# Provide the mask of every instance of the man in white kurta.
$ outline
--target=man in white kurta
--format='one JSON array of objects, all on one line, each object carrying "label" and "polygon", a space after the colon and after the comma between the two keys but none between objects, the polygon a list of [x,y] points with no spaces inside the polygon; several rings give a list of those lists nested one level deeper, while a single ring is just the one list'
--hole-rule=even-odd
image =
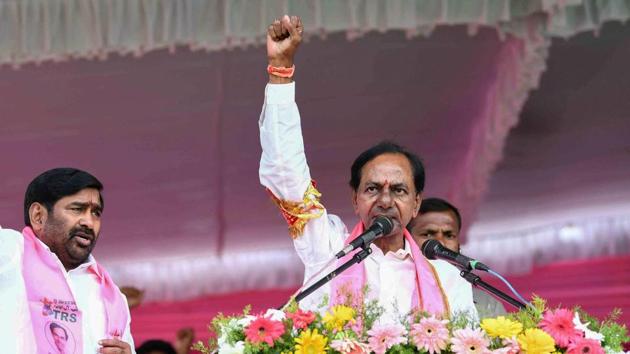
[{"label": "man in white kurta", "polygon": [[133,341],[130,330],[130,317],[126,299],[91,254],[99,235],[103,202],[101,194],[102,186],[97,179],[86,172],[70,168],[59,168],[44,172],[30,183],[25,196],[25,229],[21,232],[0,227],[0,340],[2,353],[18,353],[31,354],[64,352],[81,353],[119,353],[128,354],[134,352]]},{"label": "man in white kurta", "polygon": [[[3,320],[0,324],[0,337],[7,353],[24,353],[17,348],[26,348],[28,344],[35,340],[26,298],[26,291],[22,273],[22,258],[24,251],[24,242],[21,232],[0,228],[0,316]],[[96,274],[89,269],[97,263],[91,254],[86,262],[66,273],[67,282],[77,302],[77,306],[84,313],[83,328],[83,336],[84,348],[79,352],[94,353],[101,347],[97,342],[106,337],[105,324],[106,320]],[[133,340],[130,329],[130,322],[128,322],[121,339],[133,346]],[[17,350],[11,352],[6,345]],[[42,247],[48,247],[42,243]]]},{"label": "man in white kurta", "polygon": [[[265,89],[265,100],[259,123],[262,154],[259,173],[261,182],[273,195],[277,201],[295,204],[316,199],[317,192],[311,186],[312,180],[305,156],[298,108],[295,102],[295,84],[291,79],[270,74],[270,82]],[[396,225],[392,235],[377,240],[389,239],[389,246],[379,247],[378,241],[371,245],[372,253],[364,261],[369,292],[368,298],[378,300],[385,310],[380,322],[394,322],[412,311],[412,298],[416,284],[416,274],[409,244],[402,236],[402,230],[411,216],[402,217],[408,206],[396,201],[397,196],[406,191],[392,190],[389,184],[392,179],[386,176],[387,180],[377,188],[383,196],[372,206],[366,204],[359,191],[354,191],[355,209],[359,218],[372,211],[362,211],[372,208],[392,211],[395,223],[405,225]],[[328,213],[325,208],[320,207],[306,220],[306,224],[294,240],[295,249],[305,266],[305,280],[321,270],[344,245],[349,234],[347,227],[337,216]],[[268,55],[271,66],[288,68],[292,66],[293,56],[301,38],[301,24],[298,19],[286,17],[270,26],[268,33]],[[457,269],[448,263],[440,260],[431,262],[446,295],[451,313],[466,312],[476,317],[476,312],[472,299],[472,290],[470,284],[460,277]],[[329,283],[300,302],[301,308],[316,310],[326,296],[331,297],[331,285]],[[365,164],[362,171],[364,176],[369,176],[371,172],[366,170],[371,163],[379,159],[382,155]],[[323,275],[335,268],[334,262],[328,266]],[[399,246],[390,248],[396,236]],[[421,189],[416,194],[421,197]],[[383,166],[374,166],[377,170]],[[413,186],[406,186],[414,191]]]}]

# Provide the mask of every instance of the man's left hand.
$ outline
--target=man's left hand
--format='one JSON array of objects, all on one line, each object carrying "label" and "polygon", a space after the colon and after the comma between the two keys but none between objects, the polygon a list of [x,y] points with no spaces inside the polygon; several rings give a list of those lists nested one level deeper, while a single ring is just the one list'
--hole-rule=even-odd
[{"label": "man's left hand", "polygon": [[99,350],[99,353],[106,354],[131,354],[132,352],[131,348],[129,344],[116,338],[111,339],[104,339],[98,342],[102,346]]}]

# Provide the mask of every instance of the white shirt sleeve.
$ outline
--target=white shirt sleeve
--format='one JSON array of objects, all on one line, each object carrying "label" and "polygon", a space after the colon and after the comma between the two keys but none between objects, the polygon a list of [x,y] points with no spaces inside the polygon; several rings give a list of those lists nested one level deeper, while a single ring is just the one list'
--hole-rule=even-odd
[{"label": "white shirt sleeve", "polygon": [[6,229],[0,229],[0,320],[0,343],[2,343],[2,351],[9,353],[17,353],[21,351],[22,344],[19,341],[25,336],[21,335],[27,324],[23,320],[23,311],[25,310],[16,299],[23,295],[23,283],[21,279],[21,267],[23,248],[22,237],[17,231]]},{"label": "white shirt sleeve", "polygon": [[[295,83],[288,84],[268,84],[265,91],[265,100],[259,123],[262,152],[259,174],[261,183],[279,199],[298,202],[303,200],[304,195],[311,181],[311,175],[306,161],[300,121],[300,115],[295,100]],[[323,267],[334,258],[334,254],[342,249],[348,233],[345,225],[337,216],[328,214],[325,209],[320,217],[309,220],[302,234],[294,240],[294,246],[305,267],[304,283],[322,270],[322,276],[334,268],[334,262],[324,270]],[[300,308],[312,310],[318,309],[324,299],[330,292],[329,282],[300,302]]]},{"label": "white shirt sleeve", "polygon": [[4,293],[4,289],[13,286],[18,276],[21,276],[21,270],[20,266],[23,247],[20,243],[22,236],[16,231],[8,229],[0,229],[0,297]]},{"label": "white shirt sleeve", "polygon": [[[259,174],[261,183],[273,193],[280,200],[301,201],[311,181],[311,175],[306,161],[300,121],[300,115],[295,100],[295,83],[288,84],[268,84],[265,91],[265,101],[259,122],[262,151]],[[306,268],[306,278],[330,260],[334,253],[342,248],[347,232],[345,225],[337,216],[329,215],[325,210],[321,217],[308,221],[303,234],[294,240],[294,245]]]},{"label": "white shirt sleeve", "polygon": [[121,292],[120,296],[122,296],[124,301],[127,308],[127,323],[122,337],[121,340],[129,344],[130,345],[132,354],[135,354],[135,346],[133,338],[131,334],[130,324],[131,322],[131,317],[130,313],[128,309],[129,308],[126,297]]}]

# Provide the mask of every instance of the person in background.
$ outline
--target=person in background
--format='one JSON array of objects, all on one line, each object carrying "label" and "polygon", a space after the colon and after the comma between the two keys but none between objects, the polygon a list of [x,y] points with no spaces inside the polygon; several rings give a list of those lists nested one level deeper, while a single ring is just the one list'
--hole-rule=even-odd
[{"label": "person in background", "polygon": [[190,353],[193,341],[194,341],[194,330],[191,328],[182,328],[177,332],[175,345],[171,345],[169,342],[162,340],[154,339],[143,342],[141,346],[136,349],[136,354],[186,354]]},{"label": "person in background", "polygon": [[[460,243],[459,239],[462,223],[461,216],[457,208],[447,201],[439,198],[428,198],[423,200],[417,216],[411,220],[407,227],[420,247],[426,240],[433,239],[437,240],[445,247],[455,252],[460,253]],[[504,315],[506,311],[502,303],[486,292],[476,287],[473,287],[473,300],[477,309],[480,319]]]},{"label": "person in background", "polygon": [[168,342],[161,340],[149,340],[144,342],[143,342],[141,346],[136,349],[136,354],[178,354],[172,345]]}]

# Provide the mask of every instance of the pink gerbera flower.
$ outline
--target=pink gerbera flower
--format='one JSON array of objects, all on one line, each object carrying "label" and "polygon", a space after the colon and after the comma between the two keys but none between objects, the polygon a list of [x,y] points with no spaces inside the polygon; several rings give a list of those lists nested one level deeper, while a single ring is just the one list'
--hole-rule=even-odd
[{"label": "pink gerbera flower", "polygon": [[457,354],[483,354],[488,353],[488,346],[490,342],[488,338],[485,337],[483,331],[480,329],[474,329],[466,328],[453,331],[453,336],[451,340],[452,344],[452,351]]},{"label": "pink gerbera flower", "polygon": [[582,338],[583,334],[582,332],[575,328],[573,321],[574,315],[572,311],[565,309],[558,309],[554,311],[549,310],[545,312],[543,318],[538,326],[549,334],[554,340],[559,347],[566,348],[570,342]]},{"label": "pink gerbera flower", "polygon": [[505,346],[491,351],[492,354],[517,354],[520,352],[520,348],[517,340],[515,336],[511,338],[507,338],[503,339],[501,343]]},{"label": "pink gerbera flower", "polygon": [[309,311],[303,311],[299,308],[296,312],[292,313],[291,312],[287,313],[287,317],[293,321],[293,327],[297,329],[306,329],[308,325],[312,323],[315,320],[316,316],[313,312]]},{"label": "pink gerbera flower", "polygon": [[383,354],[390,348],[395,345],[404,343],[406,342],[405,333],[405,328],[400,324],[395,324],[393,325],[375,325],[368,333],[369,337],[368,342],[371,350],[377,354]]},{"label": "pink gerbera flower", "polygon": [[330,345],[331,348],[343,354],[366,354],[370,352],[369,346],[352,339],[340,339],[338,340],[333,340]]},{"label": "pink gerbera flower", "polygon": [[263,342],[267,343],[270,347],[274,347],[274,341],[284,334],[285,330],[284,325],[281,321],[276,321],[260,316],[259,316],[250,323],[244,331],[247,341],[255,344],[259,344]]},{"label": "pink gerbera flower", "polygon": [[598,341],[594,339],[578,338],[576,341],[569,343],[568,348],[566,354],[604,354],[605,352]]},{"label": "pink gerbera flower", "polygon": [[515,336],[511,338],[506,338],[502,340],[502,344],[506,346],[506,348],[509,348],[508,354],[515,354],[519,353],[520,349],[520,347],[518,341]]},{"label": "pink gerbera flower", "polygon": [[447,342],[449,334],[448,330],[445,325],[449,322],[445,320],[440,320],[432,316],[432,317],[420,319],[420,322],[411,326],[410,335],[411,342],[420,350],[427,350],[430,354],[439,353],[447,347]]}]

